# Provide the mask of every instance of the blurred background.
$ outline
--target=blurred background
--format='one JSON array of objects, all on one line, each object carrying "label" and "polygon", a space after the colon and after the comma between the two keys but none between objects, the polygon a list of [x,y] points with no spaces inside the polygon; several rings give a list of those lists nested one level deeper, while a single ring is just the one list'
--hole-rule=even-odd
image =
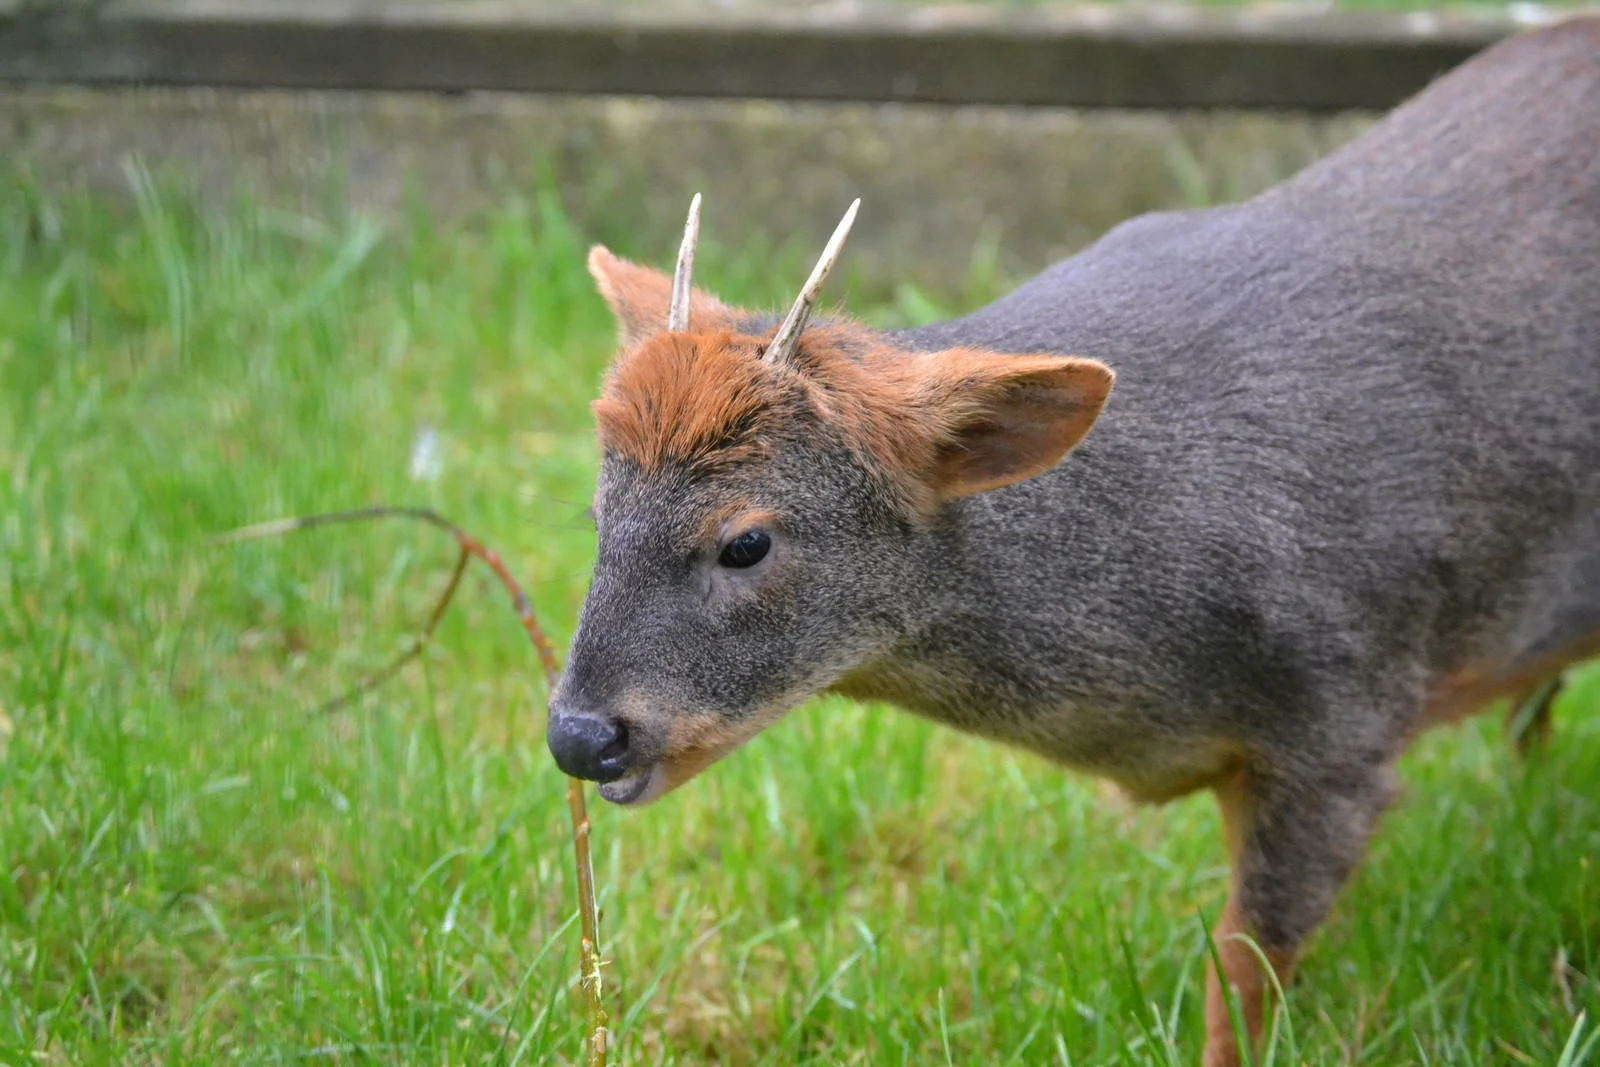
[{"label": "blurred background", "polygon": [[[361,527],[219,549],[213,534],[260,520],[378,503],[435,506],[504,554],[559,644],[570,634],[594,549],[586,508],[596,462],[588,407],[613,348],[613,327],[582,266],[592,242],[665,268],[692,192],[706,195],[698,281],[735,304],[785,306],[844,206],[860,195],[863,211],[830,297],[874,324],[923,322],[977,306],[1133,214],[1240,199],[1292,174],[1491,41],[1579,9],[1526,2],[1440,6],[1411,0],[1183,4],[474,0],[0,0],[0,1063],[566,1063],[580,1054],[575,903],[562,781],[542,748],[543,690],[529,648],[498,587],[472,576],[428,653],[387,687],[331,717],[315,707],[402,648],[423,622],[454,551],[424,529]],[[687,788],[642,812],[594,811],[608,996],[620,1063],[1186,1063],[1197,1057],[1206,925],[1224,898],[1223,851],[1205,798],[1139,811],[1034,759],[933,729],[893,711],[816,701]],[[1273,1055],[1293,1064],[1600,1063],[1582,1044],[1600,1000],[1600,672],[1574,671],[1556,709],[1556,743],[1524,765],[1505,750],[1499,715],[1426,740],[1403,768],[1410,791],[1310,960]]]}]

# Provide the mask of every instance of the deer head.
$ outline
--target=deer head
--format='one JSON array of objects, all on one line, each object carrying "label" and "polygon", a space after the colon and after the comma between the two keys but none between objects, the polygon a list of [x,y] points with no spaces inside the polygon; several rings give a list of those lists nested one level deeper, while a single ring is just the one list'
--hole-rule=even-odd
[{"label": "deer head", "polygon": [[976,350],[908,351],[864,326],[837,317],[812,324],[811,313],[860,204],[852,204],[789,312],[780,320],[731,307],[691,286],[700,199],[694,198],[673,279],[595,247],[588,266],[620,325],[621,349],[594,408],[602,454],[594,511],[599,555],[565,673],[553,698],[547,743],[564,772],[600,782],[601,796],[624,805],[658,798],[738,747],[793,706],[887,655],[917,627],[928,569],[939,566],[933,533],[966,498],[1034,477],[1058,463],[1088,431],[1108,396],[1113,374],[1098,362],[1056,355],[1009,355]]}]

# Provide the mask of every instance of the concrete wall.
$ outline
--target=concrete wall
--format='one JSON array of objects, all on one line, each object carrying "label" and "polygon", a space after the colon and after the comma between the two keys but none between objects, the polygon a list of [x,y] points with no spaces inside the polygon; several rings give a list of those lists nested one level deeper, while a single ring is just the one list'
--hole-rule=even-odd
[{"label": "concrete wall", "polygon": [[124,160],[132,156],[210,199],[243,189],[277,203],[322,212],[348,206],[382,213],[417,198],[444,219],[469,216],[511,190],[552,176],[585,232],[627,247],[663,250],[674,248],[689,194],[704,192],[706,235],[721,244],[751,240],[820,242],[853,196],[864,197],[863,216],[852,239],[852,265],[879,281],[909,280],[938,287],[960,282],[977,245],[994,242],[1006,272],[1033,270],[1085,244],[1120,220],[1149,210],[1249,196],[1341,143],[1371,120],[1361,115],[1323,117],[1255,111],[1181,112],[516,95],[37,88],[0,89],[0,159],[46,183],[125,194]]}]

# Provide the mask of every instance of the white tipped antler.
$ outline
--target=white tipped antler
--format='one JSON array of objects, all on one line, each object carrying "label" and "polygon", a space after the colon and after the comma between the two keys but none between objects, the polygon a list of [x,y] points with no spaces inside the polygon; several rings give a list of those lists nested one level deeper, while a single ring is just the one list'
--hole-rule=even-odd
[{"label": "white tipped antler", "polygon": [[680,332],[687,330],[689,321],[693,265],[698,236],[701,195],[696,192],[691,202],[676,265],[668,314],[667,331]]},{"label": "white tipped antler", "polygon": [[797,347],[800,335],[819,296],[825,280],[837,261],[861,202],[858,197],[851,205],[838,225],[794,304],[780,325],[763,358],[770,363],[783,363],[791,359]]}]

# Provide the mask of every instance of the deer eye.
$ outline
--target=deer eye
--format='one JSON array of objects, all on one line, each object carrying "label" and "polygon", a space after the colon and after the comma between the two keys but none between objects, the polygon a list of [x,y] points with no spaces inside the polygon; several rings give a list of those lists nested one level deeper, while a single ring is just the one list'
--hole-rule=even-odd
[{"label": "deer eye", "polygon": [[767,554],[771,546],[771,539],[769,535],[756,529],[741,534],[726,543],[719,553],[718,561],[721,566],[733,568],[748,568],[760,562]]}]

